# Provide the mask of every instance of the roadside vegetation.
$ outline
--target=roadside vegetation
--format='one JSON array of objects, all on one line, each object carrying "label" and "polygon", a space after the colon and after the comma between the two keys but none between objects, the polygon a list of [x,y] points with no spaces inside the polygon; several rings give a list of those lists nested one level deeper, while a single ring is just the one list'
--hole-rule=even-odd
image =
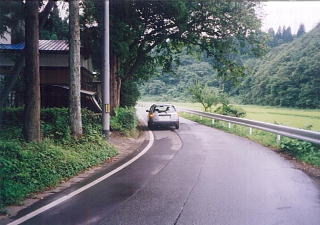
[{"label": "roadside vegetation", "polygon": [[[320,131],[320,109],[300,109],[269,106],[249,105],[234,105],[242,108],[246,112],[246,116],[243,118],[250,119],[265,122],[288,126],[303,129],[311,130],[316,131]],[[176,106],[188,108],[202,111],[203,109],[200,103],[184,102],[173,102]],[[216,109],[216,107],[213,107],[210,112],[214,112]]]},{"label": "roadside vegetation", "polygon": [[[110,0],[110,85],[111,126],[112,130],[127,136],[135,136],[137,121],[133,107],[141,94],[153,100],[166,101],[189,101],[194,100],[201,103],[193,105],[199,109],[202,105],[207,111],[320,131],[319,110],[311,111],[280,110],[266,107],[246,106],[238,107],[225,100],[224,92],[238,103],[307,108],[319,108],[319,38],[320,26],[306,34],[302,25],[297,35],[291,35],[291,27],[279,29],[277,33],[271,30],[267,33],[261,31],[261,22],[255,13],[255,7],[260,4],[254,0],[234,2],[196,1],[136,1]],[[0,107],[4,114],[0,114],[0,208],[6,205],[19,203],[23,198],[35,192],[51,187],[68,178],[115,155],[117,151],[101,137],[100,116],[80,108],[80,60],[76,60],[80,54],[80,43],[72,40],[81,40],[82,51],[87,59],[92,58],[93,72],[97,72],[95,79],[101,80],[102,65],[103,13],[103,1],[86,0],[65,2],[51,0],[43,1],[0,1],[0,37],[14,29],[13,44],[25,42],[25,54],[12,55],[16,60],[9,73],[0,77]],[[70,40],[70,61],[77,61],[77,65],[69,66],[70,90],[69,109],[40,109],[40,91],[39,54],[35,54],[39,44],[38,35],[42,39]],[[253,137],[262,144],[273,147],[275,137],[255,131]],[[295,155],[314,148],[307,145],[301,146],[294,142],[285,145],[298,150]],[[64,4],[70,15],[66,18],[61,18],[58,3]],[[300,158],[318,166],[317,156],[305,157],[304,152]],[[192,98],[189,88],[198,81],[206,85],[196,87]],[[234,125],[235,132],[245,135],[245,131]],[[24,58],[26,67],[25,80],[22,75]],[[222,122],[214,125],[226,129]],[[24,108],[6,108],[10,106],[23,106]],[[9,101],[15,92],[15,97]]]},{"label": "roadside vegetation", "polygon": [[208,126],[213,127],[244,137],[248,138],[265,146],[270,147],[284,153],[289,155],[301,161],[320,168],[320,146],[314,144],[285,137],[281,138],[280,142],[275,141],[278,135],[267,132],[259,130],[253,129],[252,134],[250,134],[248,127],[232,124],[230,129],[227,122],[221,121],[216,120],[214,124],[212,124],[212,119],[207,118],[182,112],[178,114],[185,118],[199,123]]},{"label": "roadside vegetation", "polygon": [[[320,111],[315,109],[304,110],[300,109],[285,108],[266,106],[245,105],[237,106],[227,104],[224,96],[224,103],[220,103],[214,107],[205,108],[202,103],[174,102],[173,104],[179,107],[186,108],[232,116],[266,122],[289,126],[304,129],[318,131],[320,130]],[[269,132],[253,129],[251,133],[249,127],[233,124],[232,123],[230,128],[228,122],[215,120],[213,124],[212,119],[211,119],[183,112],[180,112],[179,115],[187,119],[212,127],[247,138],[266,146],[291,156],[302,162],[318,167],[320,167],[320,146],[307,142],[285,137],[281,137],[280,141],[277,141],[277,135]],[[197,93],[202,93],[198,89]],[[144,102],[144,105],[149,103]],[[217,102],[223,102],[221,100]]]},{"label": "roadside vegetation", "polygon": [[238,76],[234,79],[225,77],[216,69],[212,67],[210,59],[203,51],[189,55],[187,49],[175,55],[179,62],[173,65],[171,71],[162,71],[155,73],[152,79],[140,86],[140,90],[143,97],[141,101],[159,101],[192,102],[192,97],[188,88],[199,81],[204,84],[209,88],[217,89],[221,90],[232,97],[232,102],[236,104],[246,105],[250,104],[266,106],[285,107],[299,108],[304,109],[311,108],[316,109],[320,107],[319,61],[320,63],[319,44],[320,25],[316,26],[311,32],[305,33],[303,24],[296,35],[292,35],[290,27],[281,29],[280,27],[276,34],[272,29],[266,34],[268,50],[264,56],[260,57],[256,57],[248,55],[246,50],[239,50],[244,54],[236,59],[244,64],[243,74]]},{"label": "roadside vegetation", "polygon": [[320,24],[311,31],[294,40],[290,43],[281,45],[272,49],[270,52],[260,59],[251,59],[246,62],[250,69],[249,74],[236,89],[234,94],[239,96],[244,104],[253,104],[279,106],[302,108],[320,108],[320,99],[319,95],[320,91],[319,75],[320,59],[319,46]]},{"label": "roadside vegetation", "polygon": [[[50,108],[41,110],[41,119],[42,141],[38,142],[25,142],[22,134],[23,112],[23,108],[9,108],[4,110],[4,123],[0,130],[0,208],[10,204],[18,204],[26,197],[38,192],[57,185],[62,181],[76,175],[84,170],[103,162],[117,154],[116,149],[105,141],[101,135],[101,115],[92,112],[88,110],[82,110],[83,126],[84,133],[81,138],[76,139],[71,136],[70,128],[68,120],[68,109],[60,108]],[[116,108],[116,114],[111,118],[111,123],[114,131],[118,131],[125,135],[129,135],[135,132],[137,122],[133,108]]]},{"label": "roadside vegetation", "polygon": [[136,114],[135,108],[131,107],[118,107],[114,109],[114,116],[111,117],[111,127],[113,131],[117,131],[126,136],[134,136],[138,133],[137,129],[138,121]]}]

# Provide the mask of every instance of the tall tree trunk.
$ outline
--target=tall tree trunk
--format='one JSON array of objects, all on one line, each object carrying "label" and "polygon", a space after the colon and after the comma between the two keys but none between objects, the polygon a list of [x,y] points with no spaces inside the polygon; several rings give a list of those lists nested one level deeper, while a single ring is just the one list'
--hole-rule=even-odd
[{"label": "tall tree trunk", "polygon": [[40,141],[41,137],[40,132],[40,82],[39,59],[39,1],[26,1],[26,43],[25,47],[26,61],[25,77],[26,83],[26,93],[24,127],[24,136],[27,142],[35,141]]},{"label": "tall tree trunk", "polygon": [[69,46],[69,65],[70,75],[69,84],[70,88],[69,93],[69,114],[71,126],[71,132],[73,137],[77,138],[81,136],[83,132],[82,129],[81,106],[80,90],[81,86],[80,81],[80,36],[79,13],[79,0],[70,0],[69,3],[69,31],[70,35]]},{"label": "tall tree trunk", "polygon": [[110,58],[110,104],[111,112],[113,112],[113,109],[120,106],[120,97],[121,83],[121,79],[118,75],[118,72],[120,68],[120,63],[118,57],[113,53],[115,52],[111,51]]},{"label": "tall tree trunk", "polygon": [[[23,71],[24,66],[25,62],[25,56],[22,52],[16,61],[12,69],[12,77],[8,83],[5,86],[1,92],[0,90],[0,108],[5,107],[6,107],[7,102],[9,93],[10,93],[16,84],[17,81],[20,75]],[[49,1],[42,12],[40,13],[39,18],[39,30],[41,30],[46,22],[51,11],[55,4],[55,1],[51,0],[49,0]],[[1,110],[0,109],[0,128],[2,124],[3,114]],[[17,44],[15,43],[13,42],[13,44]],[[25,34],[24,37],[22,38],[25,38]]]},{"label": "tall tree trunk", "polygon": [[[110,55],[110,103],[111,113],[113,113],[113,109],[120,106],[120,97],[122,80],[118,74],[120,70],[120,60],[119,58],[111,48]],[[128,18],[127,17],[129,14],[129,4],[127,0],[116,0],[114,1],[110,1],[110,5],[111,9],[115,12],[118,18],[119,19],[125,23]]]}]

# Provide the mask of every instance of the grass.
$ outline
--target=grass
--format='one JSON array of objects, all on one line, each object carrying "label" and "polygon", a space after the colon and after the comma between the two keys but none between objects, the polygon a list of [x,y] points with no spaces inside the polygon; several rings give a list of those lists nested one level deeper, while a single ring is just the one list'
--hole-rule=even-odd
[{"label": "grass", "polygon": [[275,134],[259,130],[253,129],[251,135],[249,132],[249,128],[244,126],[233,124],[229,129],[228,123],[223,121],[216,121],[213,125],[211,119],[194,115],[187,113],[181,112],[180,115],[182,117],[199,123],[208,126],[217,128],[225,131],[231,133],[250,139],[263,145],[275,149],[292,156],[296,158],[301,161],[320,168],[320,151],[319,146],[306,142],[300,141],[293,139],[285,137],[281,138],[280,142],[277,142],[276,139],[277,135]]},{"label": "grass", "polygon": [[[284,108],[268,106],[246,105],[237,105],[245,110],[247,114],[245,118],[260,121],[279,124],[287,126],[299,128],[304,129],[309,129],[315,131],[320,131],[320,109],[302,109]],[[198,110],[203,111],[201,104],[197,103],[191,103],[173,102],[173,104],[179,107],[183,107]]]},{"label": "grass", "polygon": [[78,139],[73,139],[70,134],[68,110],[56,108],[41,110],[41,128],[43,139],[40,143],[28,143],[24,141],[22,136],[23,108],[8,108],[4,110],[4,123],[0,130],[0,214],[5,214],[6,212],[4,207],[11,204],[20,204],[25,197],[32,196],[32,194],[55,186],[62,181],[67,179],[89,168],[101,163],[117,154],[116,149],[105,141],[101,136],[101,116],[87,110],[83,110],[82,114],[84,135]]},{"label": "grass", "polygon": [[[214,125],[212,124],[212,120],[204,117],[200,120],[200,116],[179,112],[180,115],[185,118],[208,126],[217,128],[252,140],[270,148],[276,149],[301,161],[320,168],[320,147],[314,144],[285,137],[281,137],[281,142],[276,142],[277,135],[269,132],[253,129],[252,135],[249,132],[249,127],[232,124],[230,129],[227,122],[225,122],[216,120]],[[267,106],[247,105],[237,105],[245,110],[247,114],[245,118],[260,121],[284,125],[303,129],[307,129],[315,131],[320,131],[320,109],[302,109],[284,108]],[[179,107],[193,109],[203,111],[203,108],[200,103],[176,102],[170,102]],[[140,105],[145,106],[150,106],[152,102],[141,102]],[[213,109],[210,111],[214,111],[214,107]]]},{"label": "grass", "polygon": [[[96,114],[88,110],[82,110],[83,131],[84,133],[82,137],[78,139],[71,138],[70,132],[68,108],[47,108],[41,110],[41,123],[42,141],[38,143],[29,143],[25,142],[22,135],[23,119],[23,108],[3,108],[4,118],[0,133],[0,214],[5,214],[5,206],[12,204],[18,204],[25,198],[35,193],[55,186],[62,181],[70,178],[87,169],[97,165],[116,155],[117,151],[114,147],[107,143],[101,135],[102,126],[101,123],[101,114]],[[135,135],[136,131],[137,120],[134,108],[116,108],[115,115],[111,117],[111,125],[112,131],[116,131],[128,136]]]}]

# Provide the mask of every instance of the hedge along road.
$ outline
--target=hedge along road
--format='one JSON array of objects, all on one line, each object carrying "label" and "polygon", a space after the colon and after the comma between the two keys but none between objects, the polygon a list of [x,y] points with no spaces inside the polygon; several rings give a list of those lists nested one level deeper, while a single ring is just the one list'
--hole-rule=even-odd
[{"label": "hedge along road", "polygon": [[296,169],[287,161],[272,151],[260,145],[246,139],[195,123],[181,118],[180,130],[154,130],[155,141],[150,150],[134,163],[114,175],[68,200],[24,222],[23,224],[71,224],[158,225],[174,224],[189,225],[258,225],[282,224],[295,225],[320,225],[320,190],[316,183],[304,173]]}]

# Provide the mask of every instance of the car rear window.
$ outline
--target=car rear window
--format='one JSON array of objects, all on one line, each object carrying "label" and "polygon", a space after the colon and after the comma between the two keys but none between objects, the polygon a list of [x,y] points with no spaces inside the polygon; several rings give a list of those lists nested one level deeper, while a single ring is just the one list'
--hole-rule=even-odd
[{"label": "car rear window", "polygon": [[168,113],[172,112],[176,112],[175,108],[173,107],[175,106],[163,105],[158,105],[160,106],[155,106],[154,111],[157,112],[161,113],[162,112],[168,112]]}]

